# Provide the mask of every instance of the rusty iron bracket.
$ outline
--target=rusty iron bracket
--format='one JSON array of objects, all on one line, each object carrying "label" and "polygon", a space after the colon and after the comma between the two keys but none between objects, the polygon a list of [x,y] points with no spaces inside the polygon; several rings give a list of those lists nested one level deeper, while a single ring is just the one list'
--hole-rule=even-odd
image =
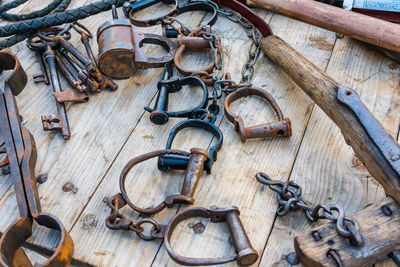
[{"label": "rusty iron bracket", "polygon": [[351,109],[357,117],[364,128],[372,140],[378,148],[386,160],[397,173],[400,174],[400,147],[394,140],[385,130],[369,111],[360,99],[360,98],[356,91],[350,88],[342,86],[338,86],[337,96],[337,100],[344,105]]}]

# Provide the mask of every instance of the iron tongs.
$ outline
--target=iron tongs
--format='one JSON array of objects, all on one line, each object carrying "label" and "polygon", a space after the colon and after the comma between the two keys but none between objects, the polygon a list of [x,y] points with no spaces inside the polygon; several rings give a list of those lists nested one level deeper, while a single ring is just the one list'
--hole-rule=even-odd
[{"label": "iron tongs", "polygon": [[14,55],[4,52],[0,52],[0,73],[4,70],[13,70],[11,74],[6,81],[0,97],[0,132],[3,148],[0,153],[7,155],[5,159],[0,162],[0,167],[9,166],[13,178],[14,188],[18,204],[20,214],[20,218],[6,229],[0,240],[0,266],[33,266],[31,262],[21,247],[24,242],[32,235],[32,229],[33,221],[44,227],[60,231],[60,240],[52,256],[43,263],[42,266],[67,266],[71,262],[73,251],[73,241],[61,222],[53,215],[41,211],[39,197],[34,172],[37,156],[35,144],[33,137],[26,127],[22,126],[14,95],[18,95],[26,85],[27,77],[18,60]]}]

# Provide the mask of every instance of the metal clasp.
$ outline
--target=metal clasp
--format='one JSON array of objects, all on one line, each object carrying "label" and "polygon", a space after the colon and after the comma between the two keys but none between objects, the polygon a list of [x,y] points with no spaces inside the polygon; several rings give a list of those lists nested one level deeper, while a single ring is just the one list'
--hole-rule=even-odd
[{"label": "metal clasp", "polygon": [[[283,114],[280,108],[274,99],[269,93],[264,90],[260,88],[250,87],[245,87],[235,91],[227,96],[224,103],[225,116],[230,122],[234,123],[234,129],[240,133],[240,138],[243,143],[249,138],[276,137],[278,136],[283,137],[290,137],[292,134],[291,122],[289,118],[284,118]],[[247,96],[256,96],[260,97],[268,103],[276,113],[278,117],[278,121],[250,127],[246,128],[243,120],[240,115],[235,115],[229,108],[230,104],[238,99]]]}]

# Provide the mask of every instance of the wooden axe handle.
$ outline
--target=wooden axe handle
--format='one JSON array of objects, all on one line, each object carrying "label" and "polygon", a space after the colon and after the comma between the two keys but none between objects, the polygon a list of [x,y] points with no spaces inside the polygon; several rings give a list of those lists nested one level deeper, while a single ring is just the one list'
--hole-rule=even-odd
[{"label": "wooden axe handle", "polygon": [[340,129],[346,141],[353,149],[358,158],[364,163],[370,174],[380,182],[384,188],[387,195],[392,196],[400,206],[400,174],[395,171],[386,160],[351,109],[337,101],[337,93],[339,84],[309,61],[278,36],[272,35],[263,39],[261,43],[262,49],[266,55],[291,77],[303,90],[333,121]]},{"label": "wooden axe handle", "polygon": [[398,52],[400,52],[400,25],[392,23],[375,18],[322,3],[312,0],[247,0],[247,5],[254,7],[258,7],[276,13],[332,31],[339,33],[364,42]]}]

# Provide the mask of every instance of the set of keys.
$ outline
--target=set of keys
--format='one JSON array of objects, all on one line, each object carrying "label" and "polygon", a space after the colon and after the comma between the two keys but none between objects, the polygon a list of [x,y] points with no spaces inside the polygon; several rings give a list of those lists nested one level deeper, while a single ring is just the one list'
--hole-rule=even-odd
[{"label": "set of keys", "polygon": [[[59,131],[65,140],[69,139],[71,135],[68,120],[65,103],[86,103],[89,99],[88,92],[98,92],[107,89],[113,91],[117,90],[118,85],[105,75],[100,72],[89,42],[93,35],[87,28],[80,23],[76,22],[64,28],[60,27],[53,27],[39,32],[35,35],[30,37],[27,42],[29,48],[35,52],[38,58],[42,73],[33,76],[35,83],[43,83],[52,85],[53,93],[57,108],[57,115],[42,115],[42,126],[45,131]],[[71,37],[70,29],[74,29],[81,37],[81,41],[86,51],[87,57],[83,54],[68,41]],[[59,73],[60,72],[73,89],[63,90],[60,81]]]}]

